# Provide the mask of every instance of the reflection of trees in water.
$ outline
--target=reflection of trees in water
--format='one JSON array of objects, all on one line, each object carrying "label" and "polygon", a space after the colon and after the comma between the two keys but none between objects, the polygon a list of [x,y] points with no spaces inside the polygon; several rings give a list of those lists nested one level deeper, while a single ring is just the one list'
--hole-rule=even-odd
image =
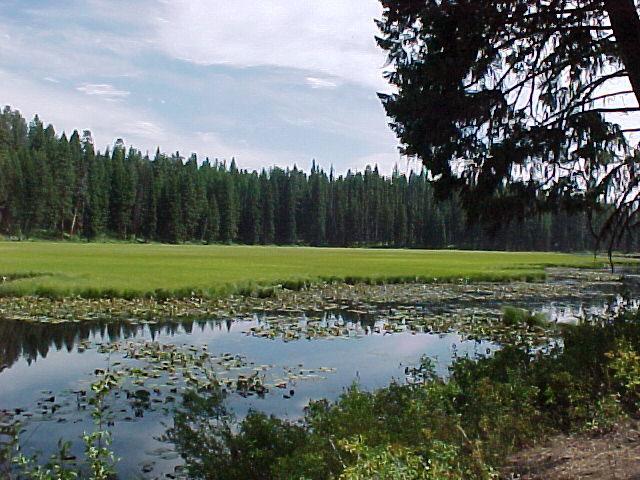
[{"label": "reflection of trees in water", "polygon": [[163,440],[174,444],[176,450],[183,459],[190,478],[225,478],[220,476],[224,471],[228,473],[232,457],[229,453],[229,444],[233,436],[234,415],[226,408],[225,396],[220,387],[214,387],[207,393],[190,390],[183,394],[181,405],[174,412],[173,425],[166,430]]},{"label": "reflection of trees in water", "polygon": [[251,410],[244,419],[238,419],[227,407],[224,394],[219,386],[199,391],[191,390],[184,393],[181,402],[174,412],[173,425],[166,430],[163,440],[172,443],[184,462],[188,478],[214,480],[240,479],[245,480],[275,478],[303,478],[297,465],[301,459],[320,462],[323,468],[314,469],[320,474],[313,476],[304,476],[304,478],[329,478],[323,456],[315,455],[314,447],[309,442],[310,437],[302,424],[294,423]]},{"label": "reflection of trees in water", "polygon": [[0,478],[11,478],[10,473],[11,464],[10,460],[12,452],[13,442],[16,436],[16,428],[10,416],[2,411],[0,411]]},{"label": "reflection of trees in water", "polygon": [[[111,342],[139,337],[145,335],[155,340],[158,335],[172,336],[178,333],[185,332],[191,334],[195,328],[203,330],[214,322],[210,320],[193,320],[185,319],[177,321],[170,320],[146,324],[137,324],[122,320],[103,321],[91,322],[86,321],[75,323],[70,322],[57,324],[19,321],[11,320],[0,320],[0,368],[8,368],[23,356],[29,364],[40,357],[45,358],[51,349],[56,351],[65,350],[70,352],[82,342],[91,339],[96,339],[100,341]],[[230,323],[226,323],[226,328],[230,329]]]}]

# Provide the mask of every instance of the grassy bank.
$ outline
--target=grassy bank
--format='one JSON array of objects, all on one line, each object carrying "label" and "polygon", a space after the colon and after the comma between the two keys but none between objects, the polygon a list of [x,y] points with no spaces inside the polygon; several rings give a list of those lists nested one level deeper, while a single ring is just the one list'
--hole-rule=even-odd
[{"label": "grassy bank", "polygon": [[361,249],[284,247],[104,244],[91,244],[36,242],[0,243],[0,277],[6,277],[0,283],[0,295],[22,296],[35,295],[59,297],[75,295],[87,297],[137,297],[156,294],[178,297],[190,296],[192,292],[204,297],[215,297],[233,293],[246,293],[257,287],[281,284],[294,289],[302,284],[325,280],[354,282],[459,281],[504,281],[512,279],[536,280],[544,277],[544,268],[553,266],[594,267],[593,256],[549,253],[530,253]]}]

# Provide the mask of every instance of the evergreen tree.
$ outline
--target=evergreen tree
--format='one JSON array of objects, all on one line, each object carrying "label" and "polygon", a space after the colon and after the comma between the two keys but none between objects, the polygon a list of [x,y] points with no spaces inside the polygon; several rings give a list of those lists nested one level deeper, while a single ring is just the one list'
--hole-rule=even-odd
[{"label": "evergreen tree", "polygon": [[202,217],[202,210],[205,205],[203,199],[204,193],[199,181],[197,158],[194,153],[181,169],[180,182],[180,192],[182,207],[182,219],[184,227],[184,234],[185,238],[195,238],[197,233],[199,221]]},{"label": "evergreen tree", "polygon": [[173,243],[177,243],[183,241],[184,237],[184,227],[182,219],[182,206],[179,169],[182,161],[179,152],[171,156],[168,160],[165,156],[161,156],[161,169],[162,185],[160,193],[158,208],[158,225],[159,236],[162,241]]},{"label": "evergreen tree", "polygon": [[297,240],[296,208],[297,204],[295,178],[294,174],[291,172],[287,172],[289,179],[285,182],[282,194],[281,209],[283,232],[282,243],[289,244],[295,244]]},{"label": "evergreen tree", "polygon": [[436,1],[382,0],[383,18],[378,23],[381,33],[377,43],[387,52],[391,67],[387,77],[395,93],[380,95],[405,154],[419,158],[432,174],[439,198],[445,198],[456,191],[469,220],[490,222],[497,230],[510,220],[517,220],[556,208],[564,208],[570,216],[579,209],[585,212],[604,211],[609,217],[593,224],[600,240],[607,241],[610,250],[625,231],[639,226],[640,204],[636,196],[639,183],[636,171],[640,155],[629,132],[638,131],[638,117],[622,123],[622,114],[640,111],[629,99],[640,102],[640,4],[634,0],[440,0]]},{"label": "evergreen tree", "polygon": [[134,171],[130,167],[134,157],[140,154],[132,149],[127,157],[124,142],[119,138],[115,144],[112,155],[110,176],[111,182],[111,188],[109,196],[109,228],[120,238],[126,239],[130,232],[130,228],[132,217],[132,209],[135,198],[135,189],[134,187],[135,175]]},{"label": "evergreen tree", "polygon": [[222,242],[230,243],[236,239],[238,226],[237,211],[239,207],[238,202],[234,179],[231,172],[226,172],[223,168],[219,186],[217,204],[219,208],[220,218],[220,238]]},{"label": "evergreen tree", "polygon": [[94,156],[91,134],[89,131],[84,131],[82,141],[77,130],[75,130],[72,135],[70,141],[70,152],[74,183],[73,185],[71,218],[69,228],[69,235],[75,235],[77,230],[82,230],[82,222],[87,199],[88,179],[88,160],[86,146],[91,143],[91,149],[90,154]]},{"label": "evergreen tree", "polygon": [[326,244],[326,187],[325,183],[326,178],[323,172],[318,169],[314,162],[312,166],[311,175],[309,181],[311,185],[310,202],[310,208],[308,213],[308,217],[311,221],[310,243],[317,246]]},{"label": "evergreen tree", "polygon": [[[396,167],[390,177],[381,175],[376,167],[336,176],[332,167],[328,176],[314,162],[309,175],[296,168],[285,170],[276,167],[259,172],[239,170],[234,160],[227,168],[225,163],[205,161],[200,164],[194,154],[186,161],[177,153],[169,157],[158,151],[152,159],[131,147],[127,153],[121,140],[103,153],[95,151],[90,133],[57,136],[52,126],[45,128],[37,115],[28,127],[19,113],[6,108],[0,112],[0,234],[19,236],[77,234],[93,239],[106,235],[176,243],[186,241],[264,243],[326,245],[373,245],[438,248],[450,247],[480,249],[537,250],[587,250],[594,246],[583,214],[545,212],[516,224],[490,231],[476,225],[468,228],[460,197],[455,191],[436,202],[433,185],[425,171],[403,174]],[[618,243],[619,248],[633,250],[639,247],[637,236],[625,234]]]},{"label": "evergreen tree", "polygon": [[202,240],[209,243],[218,240],[219,237],[220,221],[219,211],[215,194],[211,193],[207,198],[207,207],[204,213]]},{"label": "evergreen tree", "polygon": [[275,238],[275,227],[274,214],[275,212],[274,197],[272,189],[272,184],[267,173],[263,168],[260,175],[260,200],[261,222],[261,227],[260,242],[263,244],[270,244],[274,242]]},{"label": "evergreen tree", "polygon": [[[104,157],[95,154],[92,142],[86,142],[84,146],[88,167],[88,178],[87,207],[85,211],[85,217],[84,224],[86,228],[85,235],[91,239],[98,237],[105,234],[108,220],[109,198],[109,182]],[[106,151],[104,155],[108,158],[110,152]]]},{"label": "evergreen tree", "polygon": [[240,225],[240,237],[243,242],[249,244],[258,244],[260,240],[261,228],[260,195],[259,178],[255,172],[247,176],[243,194]]}]

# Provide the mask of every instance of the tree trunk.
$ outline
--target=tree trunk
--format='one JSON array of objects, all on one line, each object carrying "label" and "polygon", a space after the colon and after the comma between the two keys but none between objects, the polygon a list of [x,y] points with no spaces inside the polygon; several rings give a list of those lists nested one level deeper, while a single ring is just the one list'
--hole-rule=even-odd
[{"label": "tree trunk", "polygon": [[202,229],[201,242],[205,242],[205,238],[208,241],[207,229],[208,227],[208,217],[206,217]]},{"label": "tree trunk", "polygon": [[622,60],[628,73],[628,77],[637,100],[640,106],[640,18],[634,0],[604,0],[605,9],[608,14],[613,32],[617,42]]},{"label": "tree trunk", "polygon": [[77,217],[77,208],[74,212],[70,228],[70,236],[73,236],[75,232],[75,229]]}]

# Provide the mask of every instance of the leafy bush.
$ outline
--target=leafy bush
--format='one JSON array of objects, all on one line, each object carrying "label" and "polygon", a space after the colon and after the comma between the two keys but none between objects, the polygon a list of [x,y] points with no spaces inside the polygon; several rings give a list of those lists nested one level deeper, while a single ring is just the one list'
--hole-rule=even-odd
[{"label": "leafy bush", "polygon": [[[428,358],[410,372],[413,382],[402,385],[395,383],[374,392],[361,391],[355,384],[335,402],[315,401],[308,406],[303,421],[291,422],[252,411],[239,423],[226,409],[224,392],[218,387],[185,392],[166,437],[183,457],[190,478],[236,480],[301,479],[310,480],[339,479],[346,480],[377,479],[430,480],[497,479],[495,471],[509,454],[558,431],[585,431],[596,434],[607,431],[624,415],[637,415],[640,398],[640,317],[638,313],[627,312],[600,322],[563,327],[560,342],[547,350],[532,350],[526,347],[506,347],[490,356],[476,360],[461,358],[454,363],[447,378],[439,378]],[[108,449],[109,434],[102,428],[99,405],[118,379],[106,377],[95,385],[97,433],[85,435],[87,461],[92,478],[106,480],[113,475],[115,459]],[[26,478],[48,479],[53,475],[67,476],[62,455],[41,468],[21,457],[18,465]]]},{"label": "leafy bush", "polygon": [[607,354],[607,356],[611,361],[610,365],[616,387],[620,390],[626,403],[632,408],[636,408],[640,407],[640,354],[637,349],[627,340],[618,341],[617,349]]},{"label": "leafy bush", "polygon": [[[431,362],[425,359],[412,375],[414,381],[407,385],[394,384],[374,392],[361,391],[355,384],[337,402],[318,401],[310,403],[302,423],[294,423],[252,412],[234,429],[231,416],[210,416],[224,402],[220,396],[210,393],[211,411],[193,409],[193,402],[208,402],[200,393],[192,392],[185,397],[182,408],[176,416],[172,438],[187,461],[190,473],[194,478],[257,479],[315,479],[339,478],[344,480],[375,479],[496,479],[495,471],[508,454],[531,444],[551,433],[562,431],[584,431],[600,433],[609,429],[625,414],[635,414],[640,393],[640,328],[638,313],[622,313],[616,319],[564,328],[560,345],[545,351],[531,351],[526,348],[507,347],[491,356],[477,360],[458,359],[446,379],[436,377]],[[530,323],[532,319],[518,312],[513,318]]]}]

